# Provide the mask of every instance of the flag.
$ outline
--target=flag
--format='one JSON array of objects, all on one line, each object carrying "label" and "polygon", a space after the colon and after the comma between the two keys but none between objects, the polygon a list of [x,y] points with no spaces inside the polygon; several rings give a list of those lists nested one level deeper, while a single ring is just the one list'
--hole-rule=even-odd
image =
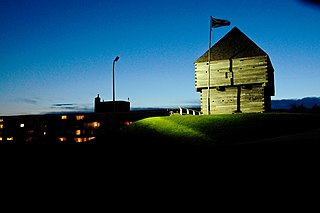
[{"label": "flag", "polygon": [[213,18],[211,16],[211,28],[215,28],[223,26],[228,26],[230,25],[230,21],[226,20]]}]

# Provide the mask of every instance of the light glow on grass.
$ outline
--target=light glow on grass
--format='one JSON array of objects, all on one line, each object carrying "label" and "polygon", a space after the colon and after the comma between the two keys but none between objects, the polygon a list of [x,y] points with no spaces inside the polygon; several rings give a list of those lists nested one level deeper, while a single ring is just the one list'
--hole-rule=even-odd
[{"label": "light glow on grass", "polygon": [[197,143],[201,144],[206,143],[217,143],[215,144],[236,143],[246,141],[263,139],[296,133],[311,129],[320,128],[320,114],[303,113],[250,113],[246,114],[207,115],[197,116],[187,115],[181,116],[179,115],[173,116],[153,117],[140,120],[125,128],[123,132],[131,133],[135,134],[138,138],[159,138],[165,140],[169,140],[178,141],[182,143]]},{"label": "light glow on grass", "polygon": [[168,119],[168,117],[156,117],[154,118],[145,119],[147,120],[141,125],[146,125],[147,129],[148,128],[154,129],[158,134],[172,138],[189,139],[198,140],[198,139],[202,140],[206,140],[206,135],[197,129],[192,126],[188,126],[183,122],[179,122],[179,120],[177,119]]}]

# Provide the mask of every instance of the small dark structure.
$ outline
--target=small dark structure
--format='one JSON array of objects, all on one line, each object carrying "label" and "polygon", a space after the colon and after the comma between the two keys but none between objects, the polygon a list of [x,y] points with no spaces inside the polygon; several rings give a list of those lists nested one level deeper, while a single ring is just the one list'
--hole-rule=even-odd
[{"label": "small dark structure", "polygon": [[[99,93],[98,95],[95,99],[94,106],[94,112],[97,113],[113,112],[114,108],[113,101],[102,101],[101,103],[101,98],[99,97]],[[130,102],[126,101],[115,101],[115,112],[130,112]]]},{"label": "small dark structure", "polygon": [[271,96],[275,95],[274,84],[274,70],[270,60],[269,56],[241,31],[236,26],[215,44],[210,48],[210,73],[208,73],[209,68],[208,51],[195,61],[195,83],[196,91],[201,93],[201,112],[204,114],[227,114],[241,112],[267,112],[271,110]]}]

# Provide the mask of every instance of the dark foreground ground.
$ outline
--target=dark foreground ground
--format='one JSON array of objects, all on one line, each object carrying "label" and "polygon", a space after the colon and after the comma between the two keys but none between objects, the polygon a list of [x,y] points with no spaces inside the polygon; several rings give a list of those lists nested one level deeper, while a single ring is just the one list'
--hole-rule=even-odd
[{"label": "dark foreground ground", "polygon": [[58,151],[70,151],[70,154],[79,151],[79,153],[83,153],[88,152],[88,154],[109,155],[127,154],[128,156],[135,155],[135,153],[142,155],[147,155],[150,153],[160,154],[181,153],[185,154],[190,153],[200,153],[214,156],[215,155],[232,154],[236,156],[242,153],[250,154],[266,153],[267,155],[278,154],[287,155],[285,154],[295,155],[304,154],[304,152],[316,153],[319,151],[320,143],[320,129],[309,130],[292,134],[256,140],[242,140],[232,142],[228,141],[227,143],[218,145],[213,143],[201,144],[203,145],[186,144],[182,141],[171,141],[170,139],[151,137],[141,137],[137,135],[130,135],[114,134],[111,132],[103,137],[99,137],[91,142],[67,144],[63,143],[51,144],[21,144],[17,145],[13,144],[1,144],[0,148],[1,154],[5,155],[7,153],[15,152],[32,153],[44,151],[44,152],[52,150],[52,152]]},{"label": "dark foreground ground", "polygon": [[[70,203],[70,192],[74,192],[73,196],[81,203],[86,203],[89,198],[95,202],[90,208],[100,205],[106,209],[115,204],[116,208],[142,206],[157,209],[169,200],[176,204],[182,198],[182,202],[178,204],[186,207],[196,200],[212,205],[219,201],[210,197],[214,195],[228,203],[224,206],[234,206],[239,209],[239,205],[234,205],[234,201],[245,200],[240,202],[247,209],[256,205],[257,201],[262,202],[254,210],[270,208],[273,204],[285,204],[285,208],[302,204],[303,210],[313,204],[319,203],[315,200],[319,187],[319,168],[320,156],[319,151],[320,133],[319,129],[305,132],[283,136],[276,138],[225,145],[195,146],[172,144],[168,141],[154,141],[150,142],[150,138],[136,138],[120,136],[99,139],[91,144],[38,145],[0,146],[1,175],[8,181],[2,181],[3,185],[9,187],[11,192],[15,185],[20,189],[29,188],[26,192],[29,196],[35,192],[35,186],[40,187],[42,191],[36,191],[42,198],[43,193],[59,195],[60,202],[62,197]],[[308,206],[301,203],[302,199],[308,199]],[[56,205],[56,198],[53,203],[47,206]]]},{"label": "dark foreground ground", "polygon": [[281,170],[289,168],[295,169],[302,168],[313,168],[307,171],[316,171],[315,168],[319,167],[320,157],[320,129],[309,130],[309,131],[272,138],[252,141],[237,141],[233,144],[219,145],[210,144],[204,145],[190,145],[181,143],[181,141],[164,141],[163,139],[151,138],[139,138],[131,136],[115,136],[110,142],[110,138],[101,138],[92,144],[75,144],[76,150],[72,146],[65,148],[72,150],[69,152],[76,155],[88,156],[101,162],[105,160],[123,165],[165,165],[170,166],[178,164],[181,166],[192,165],[217,167],[225,165],[230,168],[247,167],[254,169],[260,169],[266,166],[269,168],[277,168]]},{"label": "dark foreground ground", "polygon": [[250,172],[268,170],[277,171],[281,173],[288,170],[300,172],[314,173],[318,171],[320,159],[320,129],[315,129],[300,133],[281,136],[274,138],[252,141],[237,141],[237,143],[224,145],[189,145],[153,138],[140,138],[129,136],[114,135],[107,138],[100,138],[92,143],[65,144],[45,145],[21,145],[17,146],[8,144],[0,146],[0,155],[2,164],[5,164],[14,162],[18,165],[54,165],[55,168],[95,168],[102,171],[113,171],[122,172],[128,170],[142,168],[144,172],[150,169],[160,168],[165,169],[169,168],[173,169],[184,168],[203,168],[203,171],[210,171],[219,168],[223,168],[229,171],[249,168]]}]

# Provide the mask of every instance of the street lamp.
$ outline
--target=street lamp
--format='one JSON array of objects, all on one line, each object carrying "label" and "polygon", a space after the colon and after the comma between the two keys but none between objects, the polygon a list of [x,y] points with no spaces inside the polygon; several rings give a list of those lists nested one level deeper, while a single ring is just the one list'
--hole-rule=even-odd
[{"label": "street lamp", "polygon": [[116,57],[113,61],[113,122],[115,127],[115,107],[116,109],[115,104],[115,84],[114,71],[115,61],[116,63],[119,59],[119,58],[117,55]]}]

